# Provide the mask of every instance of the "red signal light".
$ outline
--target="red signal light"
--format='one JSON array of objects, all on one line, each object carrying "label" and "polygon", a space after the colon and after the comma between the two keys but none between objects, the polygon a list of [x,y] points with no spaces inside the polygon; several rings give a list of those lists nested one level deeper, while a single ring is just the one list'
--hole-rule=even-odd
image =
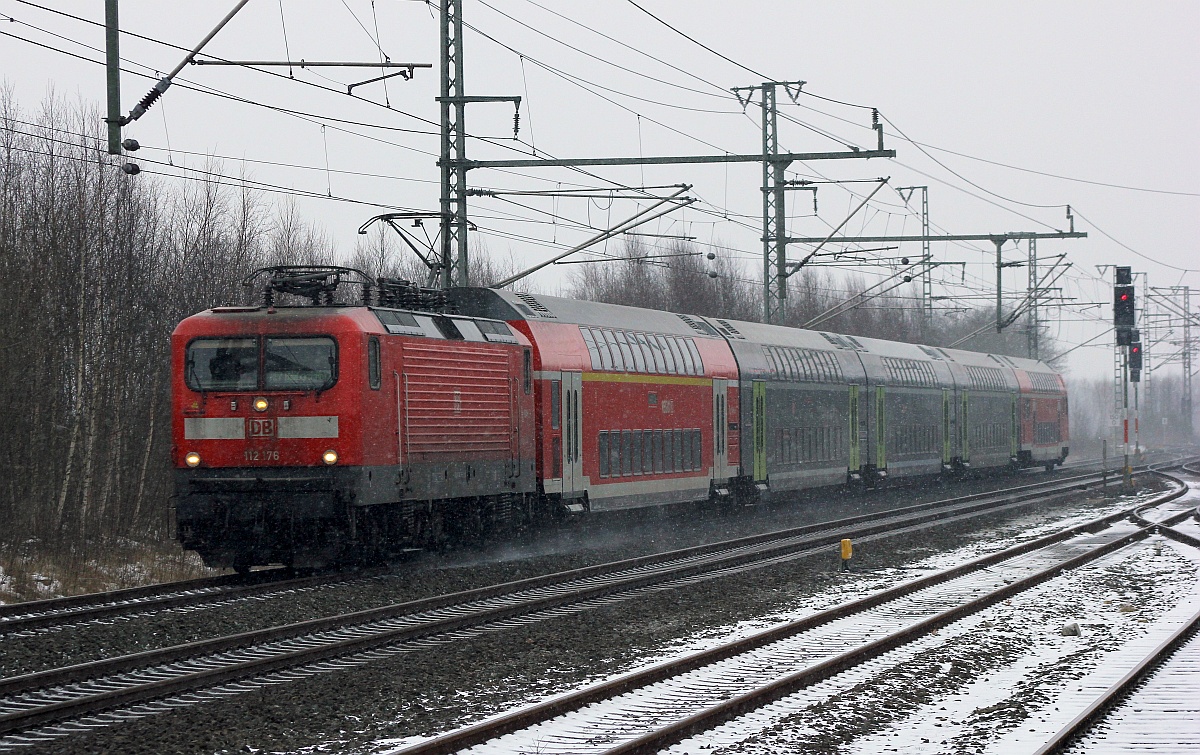
[{"label": "red signal light", "polygon": [[1129,299],[1129,295],[1125,293],[1122,293],[1120,297],[1121,302],[1122,301],[1126,301]]}]

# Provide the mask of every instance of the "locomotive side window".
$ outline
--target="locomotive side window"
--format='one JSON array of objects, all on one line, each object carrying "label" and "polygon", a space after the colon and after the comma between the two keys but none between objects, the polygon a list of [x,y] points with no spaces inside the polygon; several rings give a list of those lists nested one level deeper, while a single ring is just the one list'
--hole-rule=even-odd
[{"label": "locomotive side window", "polygon": [[199,391],[244,391],[255,390],[258,386],[258,343],[256,338],[196,339],[188,345],[186,355],[186,382],[189,388]]},{"label": "locomotive side window", "polygon": [[449,318],[442,316],[433,316],[433,321],[443,336],[449,340],[465,340],[463,334],[455,322]]},{"label": "locomotive side window", "polygon": [[532,385],[533,381],[531,352],[528,348],[523,351],[523,390],[526,395],[532,394]]},{"label": "locomotive side window", "polygon": [[335,340],[328,337],[267,337],[264,352],[264,388],[268,390],[326,390],[337,381],[337,357]]},{"label": "locomotive side window", "polygon": [[381,375],[380,344],[379,339],[375,337],[370,337],[368,344],[368,361],[369,385],[372,390],[379,390],[381,386]]}]

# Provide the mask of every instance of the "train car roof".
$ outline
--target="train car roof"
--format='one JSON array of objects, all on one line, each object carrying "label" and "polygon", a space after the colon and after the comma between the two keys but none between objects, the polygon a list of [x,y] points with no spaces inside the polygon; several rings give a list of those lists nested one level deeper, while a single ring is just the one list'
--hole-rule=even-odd
[{"label": "train car roof", "polygon": [[240,329],[255,333],[269,333],[274,328],[282,326],[289,332],[299,333],[314,327],[329,328],[334,325],[339,332],[367,332],[445,340],[529,345],[525,336],[512,329],[504,322],[478,315],[452,314],[357,305],[332,306],[234,306],[216,307],[185,318],[175,328],[175,334],[202,335],[216,331],[228,334]]},{"label": "train car roof", "polygon": [[769,324],[713,318],[703,318],[727,336],[734,343],[742,342],[766,345],[794,346],[824,350],[836,350],[890,357],[961,364],[965,366],[984,366],[1054,373],[1058,372],[1043,362],[1031,359],[949,348],[931,346],[859,336],[854,336]]},{"label": "train car roof", "polygon": [[700,318],[659,310],[496,289],[464,287],[451,289],[448,293],[451,302],[463,313],[507,321],[524,320],[535,322],[571,324],[652,332],[665,334],[719,338],[720,334]]},{"label": "train car roof", "polygon": [[687,336],[724,337],[733,344],[784,346],[934,362],[965,366],[997,367],[1008,371],[1014,369],[1058,374],[1056,370],[1041,361],[971,351],[931,346],[731,319],[686,315],[659,310],[488,288],[462,287],[448,291],[449,299],[462,313],[506,321],[519,320],[549,323],[563,323],[654,332]]}]

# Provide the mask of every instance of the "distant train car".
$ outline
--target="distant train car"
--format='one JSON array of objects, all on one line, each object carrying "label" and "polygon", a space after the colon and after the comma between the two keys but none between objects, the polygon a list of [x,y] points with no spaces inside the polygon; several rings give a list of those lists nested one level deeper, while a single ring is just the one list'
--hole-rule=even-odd
[{"label": "distant train car", "polygon": [[830,485],[878,485],[889,479],[1061,464],[1068,454],[1067,391],[1059,374],[1036,361],[776,326],[481,288],[432,291],[402,281],[374,280],[347,268],[280,267],[255,273],[265,296],[261,306],[215,308],[180,322],[172,338],[175,504],[179,540],[211,565],[246,570],[263,563],[315,566],[354,560],[377,561],[405,548],[425,548],[509,533],[542,517],[713,498],[751,504],[766,495]]}]

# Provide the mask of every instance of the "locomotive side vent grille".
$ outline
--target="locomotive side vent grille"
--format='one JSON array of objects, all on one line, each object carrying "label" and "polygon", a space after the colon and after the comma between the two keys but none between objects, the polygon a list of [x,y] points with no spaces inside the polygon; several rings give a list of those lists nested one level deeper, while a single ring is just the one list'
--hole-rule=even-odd
[{"label": "locomotive side vent grille", "polygon": [[544,305],[531,294],[521,292],[517,292],[515,295],[528,306],[529,314],[536,313],[544,318],[553,319],[557,319],[555,315]]}]

